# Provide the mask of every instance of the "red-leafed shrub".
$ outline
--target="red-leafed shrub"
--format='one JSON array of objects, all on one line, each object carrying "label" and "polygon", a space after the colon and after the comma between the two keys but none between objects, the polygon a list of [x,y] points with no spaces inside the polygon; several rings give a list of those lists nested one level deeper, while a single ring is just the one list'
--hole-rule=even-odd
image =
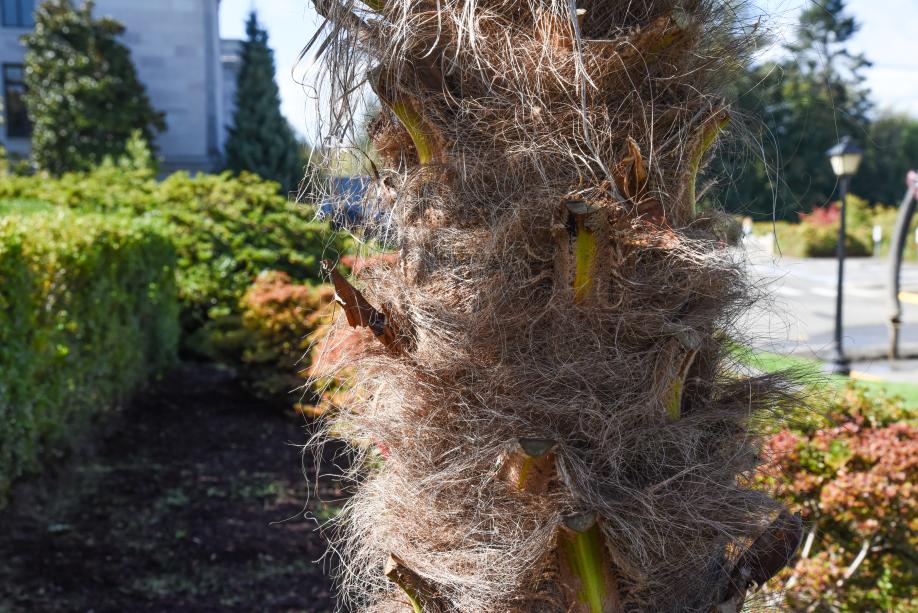
[{"label": "red-leafed shrub", "polygon": [[[314,415],[347,402],[350,357],[358,352],[360,343],[370,331],[333,324],[340,312],[334,299],[334,287],[326,284],[315,286],[298,283],[283,271],[266,271],[259,275],[240,300],[237,315],[229,315],[213,320],[194,336],[191,343],[197,354],[235,368],[253,391],[262,396],[276,397],[287,396],[298,410]],[[347,268],[358,270],[392,260],[390,255],[367,258],[349,258],[341,262]],[[307,390],[306,383],[311,377],[312,385]]]},{"label": "red-leafed shrub", "polygon": [[842,394],[830,411],[828,424],[799,426],[776,433],[765,449],[767,461],[761,478],[765,486],[802,514],[809,530],[799,560],[794,568],[785,572],[783,583],[786,603],[792,610],[845,611],[918,611],[918,421],[898,401],[869,397],[866,392],[853,388]]},{"label": "red-leafed shrub", "polygon": [[[347,364],[346,356],[355,352],[360,342],[360,331],[349,328],[335,327],[336,306],[333,287],[327,284],[315,287],[294,283],[286,273],[273,271],[260,275],[241,301],[243,329],[247,335],[241,359],[248,370],[246,379],[251,379],[257,392],[272,395],[298,390],[295,400],[296,409],[313,416],[347,402],[349,369],[332,365]],[[311,390],[304,387],[309,377],[314,379]]]},{"label": "red-leafed shrub", "polygon": [[833,226],[839,223],[840,217],[840,204],[836,202],[822,207],[816,207],[809,213],[799,213],[800,223],[807,223],[816,226]]},{"label": "red-leafed shrub", "polygon": [[254,282],[244,293],[238,304],[238,313],[215,318],[195,334],[190,343],[198,354],[236,369],[242,378],[255,393],[262,396],[288,396],[293,403],[313,401],[313,395],[304,388],[310,365],[310,349],[317,337],[317,333],[333,316],[334,290],[328,285],[314,286],[295,282],[285,271],[266,271],[257,276]]}]

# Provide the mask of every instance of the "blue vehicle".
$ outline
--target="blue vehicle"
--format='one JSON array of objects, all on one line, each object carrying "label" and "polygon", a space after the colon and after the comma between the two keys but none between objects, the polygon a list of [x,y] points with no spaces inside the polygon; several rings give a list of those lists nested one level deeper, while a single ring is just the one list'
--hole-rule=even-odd
[{"label": "blue vehicle", "polygon": [[367,176],[358,176],[354,177],[334,177],[329,180],[329,196],[325,198],[317,208],[317,218],[327,220],[334,230],[344,230],[348,232],[385,243],[388,224],[388,212],[376,207],[368,206],[366,196],[373,179]]},{"label": "blue vehicle", "polygon": [[317,217],[328,221],[335,230],[344,229],[350,231],[358,230],[364,223],[364,198],[370,182],[370,177],[360,176],[356,177],[334,177],[329,180],[330,194],[319,206],[317,210]]}]

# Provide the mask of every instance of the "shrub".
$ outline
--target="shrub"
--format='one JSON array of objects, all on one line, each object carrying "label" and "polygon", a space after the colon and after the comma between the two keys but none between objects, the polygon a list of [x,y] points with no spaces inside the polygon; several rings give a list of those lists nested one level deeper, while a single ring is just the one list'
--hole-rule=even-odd
[{"label": "shrub", "polygon": [[114,216],[80,215],[64,211],[16,213],[14,204],[6,203],[7,212],[0,220],[0,366],[0,500],[1,505],[13,480],[59,455],[82,426],[132,392],[150,376],[169,365],[175,357],[178,332],[174,250],[161,225]]},{"label": "shrub", "polygon": [[[838,201],[824,207],[817,207],[809,214],[800,213],[801,223],[799,229],[799,236],[802,242],[804,257],[835,257],[837,252],[838,237],[841,214],[841,207]],[[872,241],[873,213],[867,201],[852,194],[846,197],[846,234],[845,247],[847,256],[869,256],[872,252]]]},{"label": "shrub", "polygon": [[839,223],[841,210],[837,202],[823,207],[816,207],[809,213],[798,213],[801,223],[817,226],[832,226]]},{"label": "shrub", "polygon": [[87,1],[79,9],[69,0],[47,0],[37,9],[35,30],[22,38],[26,47],[26,105],[33,124],[32,155],[39,168],[58,174],[71,170],[87,169],[100,162],[105,156],[122,154],[133,132],[140,131],[148,142],[165,128],[164,115],[154,110],[132,62],[130,50],[116,39],[125,31],[121,24],[109,18],[95,19],[92,14],[95,2]]},{"label": "shrub", "polygon": [[[332,365],[348,362],[343,357],[359,351],[361,331],[334,325],[336,306],[333,286],[326,284],[314,286],[294,282],[287,274],[279,271],[267,271],[259,275],[240,301],[240,313],[213,320],[196,333],[193,343],[202,354],[215,361],[240,367],[239,375],[255,394],[263,397],[292,399],[296,410],[315,416],[326,411],[347,405],[351,373],[349,369],[340,370]],[[341,262],[346,266],[353,264],[354,259],[345,257]]]},{"label": "shrub", "polygon": [[126,210],[146,210],[154,207],[157,187],[154,164],[148,147],[143,139],[134,136],[126,146],[126,154],[117,158],[106,157],[101,164],[86,172],[70,172],[58,177],[52,177],[45,174],[28,175],[11,173],[0,177],[0,199],[15,199],[19,198],[39,200],[55,205],[88,212],[111,213]]},{"label": "shrub", "polygon": [[[835,257],[837,253],[838,237],[839,230],[837,225],[818,225],[802,224],[797,233],[798,239],[802,247],[802,256],[807,257]],[[857,257],[871,255],[870,243],[866,243],[854,234],[846,234],[845,247],[847,256]]]},{"label": "shrub", "polygon": [[242,302],[243,311],[242,318],[244,329],[249,333],[251,341],[245,346],[241,360],[257,373],[255,379],[263,392],[274,394],[285,393],[302,385],[310,360],[310,347],[314,340],[314,334],[324,325],[328,324],[332,314],[334,291],[329,285],[314,287],[292,283],[288,274],[276,271],[269,271],[260,275],[244,296]]},{"label": "shrub", "polygon": [[918,420],[897,401],[872,397],[862,390],[850,388],[831,407],[828,426],[811,419],[775,434],[766,450],[767,463],[761,481],[770,491],[774,491],[790,506],[802,514],[810,532],[796,567],[786,572],[776,594],[786,589],[786,603],[791,610],[886,611],[913,611],[918,609],[918,491]]},{"label": "shrub", "polygon": [[216,361],[241,365],[243,378],[252,388],[255,393],[262,396],[283,396],[304,386],[310,362],[310,348],[317,338],[317,332],[327,326],[332,316],[334,290],[328,285],[313,286],[294,282],[287,273],[279,271],[267,271],[260,274],[241,298],[238,314],[226,316],[212,321],[196,335],[196,345],[201,352]]},{"label": "shrub", "polygon": [[163,182],[158,191],[159,207],[151,214],[164,218],[172,229],[170,233],[180,256],[179,280],[182,300],[187,312],[199,322],[235,311],[241,297],[259,273],[269,269],[285,272],[296,282],[320,279],[320,262],[323,256],[334,257],[341,240],[323,223],[312,221],[312,209],[288,201],[277,194],[277,185],[247,173],[235,178],[227,174],[190,176],[179,172]]},{"label": "shrub", "polygon": [[[778,222],[757,222],[755,228],[757,233],[775,233],[778,248],[782,254],[797,257],[835,257],[840,216],[840,208],[837,202],[825,207],[814,208],[812,212],[799,214],[800,223]],[[857,257],[868,256],[873,253],[873,225],[880,225],[883,230],[883,252],[888,249],[897,215],[896,208],[878,204],[872,206],[865,200],[850,193],[847,198],[846,249],[847,255]],[[913,253],[910,247],[906,254]],[[914,220],[912,230],[918,222]]]},{"label": "shrub", "polygon": [[131,159],[109,160],[90,172],[65,174],[58,179],[41,176],[25,177],[9,176],[0,181],[0,198],[18,198],[38,200],[87,212],[121,213],[161,220],[178,253],[178,279],[183,328],[190,334],[211,320],[239,313],[239,301],[259,273],[266,269],[286,272],[294,281],[313,281],[319,278],[322,257],[334,258],[342,247],[343,236],[331,232],[327,224],[314,221],[311,207],[295,204],[278,194],[278,185],[247,173],[234,177],[227,173],[216,175],[177,173],[160,182],[156,181],[152,169],[145,165],[142,153],[138,152]]}]

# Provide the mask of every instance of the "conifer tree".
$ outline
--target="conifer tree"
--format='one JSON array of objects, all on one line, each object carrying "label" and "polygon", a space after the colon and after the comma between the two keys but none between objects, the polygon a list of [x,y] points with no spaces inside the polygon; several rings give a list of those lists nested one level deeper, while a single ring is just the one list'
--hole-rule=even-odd
[{"label": "conifer tree", "polygon": [[236,108],[233,123],[225,149],[226,167],[235,172],[247,171],[255,173],[263,178],[279,182],[285,191],[295,190],[303,173],[302,157],[300,153],[304,147],[297,139],[287,120],[281,113],[279,91],[275,79],[275,66],[273,52],[269,46],[267,32],[259,26],[255,11],[250,14],[247,24],[247,39],[243,44],[241,65],[235,99]]},{"label": "conifer tree", "polygon": [[137,130],[151,145],[156,134],[166,128],[163,114],[154,110],[133,65],[130,50],[116,39],[126,30],[123,25],[110,18],[93,19],[94,2],[89,0],[79,9],[69,0],[48,0],[37,9],[35,30],[22,38],[27,50],[25,59],[26,103],[33,126],[32,155],[37,166],[54,174],[86,169],[100,162],[107,156],[116,158],[123,154],[130,138]]},{"label": "conifer tree", "polygon": [[774,212],[778,218],[797,220],[798,214],[826,204],[834,195],[836,178],[827,165],[824,152],[846,134],[869,146],[869,113],[872,107],[869,92],[864,85],[864,70],[871,65],[864,55],[850,52],[848,45],[861,26],[847,11],[845,0],[829,0],[808,6],[800,15],[793,42],[785,45],[787,59],[750,67],[737,89],[741,92],[740,105],[746,116],[762,120],[762,130],[755,136],[763,145],[748,158],[729,152],[723,161],[730,178],[724,198],[732,212],[749,213],[769,220]]}]

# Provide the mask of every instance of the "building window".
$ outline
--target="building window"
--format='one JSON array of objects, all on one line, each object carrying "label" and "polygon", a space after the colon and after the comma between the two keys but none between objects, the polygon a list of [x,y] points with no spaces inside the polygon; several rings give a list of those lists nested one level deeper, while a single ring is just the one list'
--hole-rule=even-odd
[{"label": "building window", "polygon": [[4,26],[30,28],[34,26],[34,18],[35,0],[2,0],[2,22]]},{"label": "building window", "polygon": [[24,70],[22,65],[4,64],[3,70],[4,104],[6,112],[7,138],[25,138],[31,136],[31,123],[28,117],[24,97],[26,89],[24,81]]}]

